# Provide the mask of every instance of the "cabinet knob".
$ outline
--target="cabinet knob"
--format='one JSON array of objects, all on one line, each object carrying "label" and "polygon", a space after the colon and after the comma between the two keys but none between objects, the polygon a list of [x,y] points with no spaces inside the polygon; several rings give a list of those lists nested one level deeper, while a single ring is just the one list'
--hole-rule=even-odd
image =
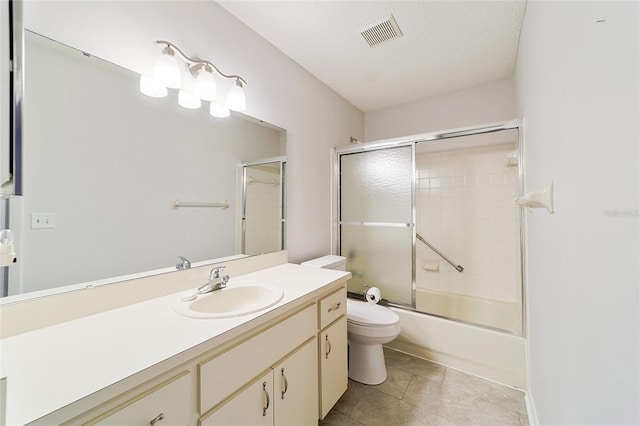
[{"label": "cabinet knob", "polygon": [[335,304],[328,309],[328,312],[333,312],[331,311],[338,310],[340,308],[341,304],[341,302],[339,302]]},{"label": "cabinet knob", "polygon": [[267,383],[265,382],[263,382],[263,391],[265,395],[266,399],[266,402],[264,407],[263,408],[263,414],[261,415],[265,416],[267,415],[267,411],[270,405],[270,399],[269,394],[266,388]]},{"label": "cabinet knob", "polygon": [[281,392],[281,399],[285,399],[285,395],[288,389],[288,381],[284,373],[285,369],[286,368],[281,368],[281,377],[283,381],[284,385],[284,389]]},{"label": "cabinet knob", "polygon": [[150,421],[150,425],[153,426],[158,422],[164,419],[164,415],[165,414],[161,413],[160,414]]}]

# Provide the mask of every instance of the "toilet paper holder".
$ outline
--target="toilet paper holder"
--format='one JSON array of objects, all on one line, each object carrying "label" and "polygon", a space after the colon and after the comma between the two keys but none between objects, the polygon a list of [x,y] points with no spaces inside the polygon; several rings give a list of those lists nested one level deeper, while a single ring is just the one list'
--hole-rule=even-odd
[{"label": "toilet paper holder", "polygon": [[376,304],[382,301],[380,290],[376,287],[363,284],[363,291],[364,301]]}]

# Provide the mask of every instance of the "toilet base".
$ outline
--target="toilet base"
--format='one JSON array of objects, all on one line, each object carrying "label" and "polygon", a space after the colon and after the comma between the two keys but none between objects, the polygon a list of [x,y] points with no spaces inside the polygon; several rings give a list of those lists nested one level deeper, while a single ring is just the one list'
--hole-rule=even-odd
[{"label": "toilet base", "polygon": [[375,385],[383,383],[387,377],[387,373],[382,345],[380,344],[362,344],[349,341],[349,357],[348,372],[349,378],[358,382],[369,385]]}]

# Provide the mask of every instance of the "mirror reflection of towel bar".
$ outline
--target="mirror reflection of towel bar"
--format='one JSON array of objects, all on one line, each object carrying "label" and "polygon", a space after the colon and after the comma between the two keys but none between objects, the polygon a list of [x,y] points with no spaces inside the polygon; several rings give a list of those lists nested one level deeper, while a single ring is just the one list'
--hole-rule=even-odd
[{"label": "mirror reflection of towel bar", "polygon": [[229,207],[229,203],[225,200],[219,203],[208,203],[186,202],[182,202],[176,199],[172,203],[171,208],[175,210],[175,209],[188,207],[203,208],[217,208],[226,209]]},{"label": "mirror reflection of towel bar", "polygon": [[271,180],[264,180],[256,179],[249,175],[248,180],[248,184],[265,184],[270,185],[277,186],[281,183],[276,179],[271,177]]}]

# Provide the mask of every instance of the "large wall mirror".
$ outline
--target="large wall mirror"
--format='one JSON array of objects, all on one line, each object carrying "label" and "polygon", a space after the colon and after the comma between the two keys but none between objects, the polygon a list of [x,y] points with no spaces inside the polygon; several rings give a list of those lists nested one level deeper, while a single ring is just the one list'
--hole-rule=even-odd
[{"label": "large wall mirror", "polygon": [[[25,67],[23,169],[24,196],[10,198],[8,205],[8,216],[11,228],[16,236],[17,261],[4,276],[3,296],[45,291],[68,285],[81,285],[144,271],[175,268],[178,256],[183,256],[193,263],[243,253],[243,247],[251,245],[243,241],[243,202],[253,192],[244,190],[244,166],[277,158],[280,163],[285,161],[285,131],[256,119],[236,113],[225,119],[211,117],[206,108],[191,111],[178,106],[175,93],[161,99],[147,97],[139,92],[136,73],[32,32],[25,31]],[[284,220],[282,216],[270,222],[275,229],[264,226],[266,232],[284,234]],[[274,175],[275,190],[284,195],[284,176]],[[283,249],[284,239],[280,237],[270,249]],[[283,195],[278,206],[280,212],[285,212]]]}]

